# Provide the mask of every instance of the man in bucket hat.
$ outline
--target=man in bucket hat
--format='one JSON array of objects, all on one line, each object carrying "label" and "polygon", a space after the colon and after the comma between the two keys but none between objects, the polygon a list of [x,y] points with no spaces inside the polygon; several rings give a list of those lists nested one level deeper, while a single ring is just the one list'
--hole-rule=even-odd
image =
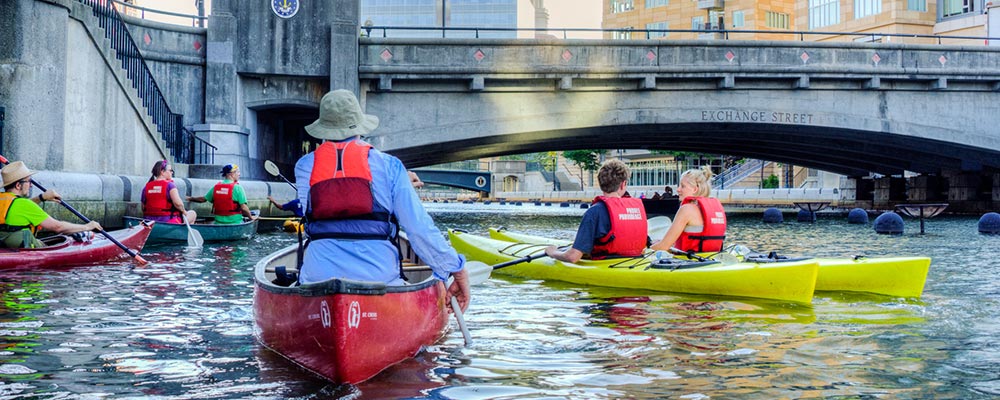
[{"label": "man in bucket hat", "polygon": [[44,247],[43,243],[34,236],[42,229],[63,234],[101,230],[99,222],[93,221],[83,225],[61,221],[51,217],[39,206],[44,201],[61,201],[61,196],[51,189],[35,197],[31,197],[32,186],[30,177],[37,172],[28,169],[22,161],[15,161],[3,167],[0,171],[3,180],[4,192],[0,194],[0,241],[2,247],[13,248],[33,248]]},{"label": "man in bucket hat", "polygon": [[308,134],[324,141],[317,149],[299,159],[295,167],[298,197],[306,212],[306,229],[310,242],[305,251],[299,279],[302,284],[338,278],[385,282],[390,285],[402,284],[398,249],[394,246],[398,228],[404,229],[415,252],[432,268],[435,276],[444,281],[451,275],[456,280],[447,290],[458,300],[463,311],[468,305],[470,296],[467,270],[463,269],[465,261],[447,242],[423,207],[411,183],[410,176],[399,159],[375,149],[359,137],[371,133],[378,125],[379,119],[363,112],[355,95],[347,90],[336,90],[323,95],[317,120],[304,128]]},{"label": "man in bucket hat", "polygon": [[191,202],[202,203],[207,201],[213,203],[213,211],[215,224],[239,224],[244,222],[244,217],[254,220],[258,218],[251,213],[247,203],[247,198],[243,189],[238,183],[240,175],[239,166],[232,164],[226,164],[220,172],[224,180],[216,184],[203,196],[195,197],[187,196],[186,199]]}]

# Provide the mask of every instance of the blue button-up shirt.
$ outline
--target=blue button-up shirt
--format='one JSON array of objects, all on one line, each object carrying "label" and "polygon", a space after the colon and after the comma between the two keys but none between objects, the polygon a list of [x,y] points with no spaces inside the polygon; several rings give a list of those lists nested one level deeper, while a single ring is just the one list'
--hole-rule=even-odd
[{"label": "blue button-up shirt", "polygon": [[[402,230],[406,232],[411,246],[424,263],[428,264],[439,279],[446,280],[452,273],[460,271],[464,265],[464,259],[450,246],[423,207],[417,194],[411,185],[407,172],[401,161],[395,157],[372,148],[369,154],[374,199],[395,215]],[[388,284],[402,284],[399,274],[398,251],[392,243],[382,240],[323,239],[311,242],[306,249],[299,279],[304,284],[335,278],[384,282]],[[296,163],[295,170],[298,198],[302,209],[308,209],[311,171],[314,165],[314,153],[308,153]]]}]

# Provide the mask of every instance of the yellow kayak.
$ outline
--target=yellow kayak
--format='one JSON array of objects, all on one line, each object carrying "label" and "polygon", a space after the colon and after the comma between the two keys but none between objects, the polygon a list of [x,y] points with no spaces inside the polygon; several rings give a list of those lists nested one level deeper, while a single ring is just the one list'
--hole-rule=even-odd
[{"label": "yellow kayak", "polygon": [[[887,257],[863,258],[816,258],[819,270],[815,286],[815,291],[841,291],[864,292],[901,297],[919,298],[922,293],[931,261],[930,257]],[[490,228],[490,238],[511,242],[559,245],[569,245],[570,241],[551,239],[545,237],[512,232],[506,230]],[[712,254],[707,253],[700,256],[706,257]]]},{"label": "yellow kayak", "polygon": [[[657,260],[650,254],[646,257],[597,260],[582,260],[576,263],[567,263],[545,257],[496,269],[496,273],[535,279],[556,280],[588,285],[642,289],[670,292],[763,298],[805,303],[811,303],[818,266],[814,259],[789,262],[772,263],[739,262],[727,263],[715,261],[695,262]],[[538,244],[516,243],[450,230],[449,235],[452,246],[469,260],[482,262],[493,265],[523,258],[543,251],[544,246]]]}]

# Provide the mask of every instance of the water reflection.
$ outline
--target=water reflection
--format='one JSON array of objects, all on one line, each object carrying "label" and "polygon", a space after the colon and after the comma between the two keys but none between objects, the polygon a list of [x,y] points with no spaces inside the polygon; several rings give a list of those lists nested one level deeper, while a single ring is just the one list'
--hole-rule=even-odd
[{"label": "water reflection", "polygon": [[[472,306],[465,315],[475,343],[466,348],[457,329],[416,357],[392,367],[370,381],[357,385],[332,385],[257,344],[252,336],[252,265],[261,256],[296,241],[294,234],[264,233],[250,242],[211,244],[193,252],[181,246],[152,246],[142,252],[151,265],[140,269],[126,263],[66,269],[0,271],[0,397],[61,398],[434,398],[475,399],[498,398],[878,398],[994,398],[1000,395],[1000,352],[995,337],[1000,328],[999,238],[975,235],[975,218],[940,217],[928,222],[927,233],[889,237],[875,234],[869,226],[856,226],[821,215],[815,224],[762,224],[757,217],[731,217],[732,240],[762,250],[825,256],[928,254],[934,257],[924,296],[918,300],[835,292],[818,292],[811,307],[765,300],[683,295],[496,277],[476,288]],[[449,205],[433,211],[439,228],[460,228],[483,235],[491,225],[571,239],[583,210],[553,207],[500,211],[476,211],[483,206]]]}]

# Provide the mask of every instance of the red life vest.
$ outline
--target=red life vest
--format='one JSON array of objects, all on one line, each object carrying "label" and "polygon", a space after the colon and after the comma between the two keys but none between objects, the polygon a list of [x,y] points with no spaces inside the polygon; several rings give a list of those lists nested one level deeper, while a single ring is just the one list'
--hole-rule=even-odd
[{"label": "red life vest", "polygon": [[714,252],[721,251],[725,237],[726,227],[727,224],[724,210],[718,198],[698,197],[689,196],[685,198],[682,205],[693,202],[696,202],[702,217],[704,225],[703,231],[695,233],[687,232],[682,232],[674,246],[683,251],[708,252]]},{"label": "red life vest", "polygon": [[312,171],[310,177],[309,204],[307,211],[308,223],[305,229],[312,239],[360,239],[383,240],[392,238],[395,234],[391,213],[374,199],[369,156],[371,145],[355,140],[348,140],[340,142],[324,142],[315,150]]},{"label": "red life vest", "polygon": [[220,182],[214,186],[213,193],[213,215],[226,216],[236,215],[241,213],[240,205],[233,200],[233,193],[237,182],[226,183]]},{"label": "red life vest", "polygon": [[611,230],[603,237],[597,240],[591,254],[591,259],[601,259],[610,256],[621,256],[632,257],[641,255],[647,245],[648,231],[646,215],[641,199],[635,198],[625,198],[598,196],[593,202],[603,202],[608,210],[611,222]]},{"label": "red life vest", "polygon": [[10,208],[14,201],[30,201],[30,200],[21,198],[9,192],[0,192],[0,231],[5,232],[14,232],[26,229],[28,229],[34,234],[41,228],[31,225],[20,226],[10,225],[7,224],[7,219]]},{"label": "red life vest", "polygon": [[169,197],[168,188],[170,181],[164,180],[154,180],[147,183],[144,188],[145,200],[143,204],[143,212],[144,216],[170,216],[175,214],[176,210]]}]

